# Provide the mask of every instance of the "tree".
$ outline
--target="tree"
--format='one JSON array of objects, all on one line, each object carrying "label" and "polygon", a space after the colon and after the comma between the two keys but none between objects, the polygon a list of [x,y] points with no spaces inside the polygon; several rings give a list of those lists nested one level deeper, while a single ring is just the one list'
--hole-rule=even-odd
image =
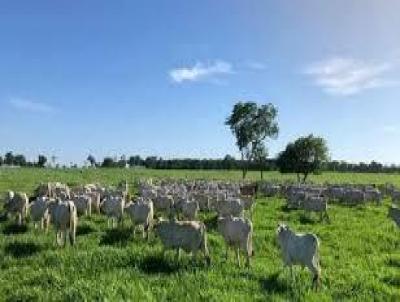
[{"label": "tree", "polygon": [[26,166],[27,162],[26,163],[26,159],[24,155],[18,154],[20,155],[15,155],[13,161],[14,164],[18,166]]},{"label": "tree", "polygon": [[260,170],[260,175],[262,181],[263,179],[263,173],[266,163],[268,154],[267,150],[265,146],[262,142],[257,142],[259,143],[256,143],[252,150],[253,156],[252,154],[253,159],[257,164]]},{"label": "tree", "polygon": [[95,167],[96,165],[96,160],[94,156],[90,154],[89,156],[88,154],[87,161],[90,163],[91,167]]},{"label": "tree", "polygon": [[113,167],[116,165],[116,164],[113,159],[114,158],[109,157],[105,157],[101,166],[104,167],[108,168]]},{"label": "tree", "polygon": [[142,165],[143,161],[141,157],[138,155],[134,156],[130,156],[128,162],[130,167],[138,166]]},{"label": "tree", "polygon": [[254,102],[239,102],[235,104],[231,114],[225,121],[225,125],[229,126],[236,139],[236,143],[241,153],[243,178],[245,178],[250,160],[254,154],[252,150],[254,147],[260,144],[267,138],[276,138],[279,131],[278,125],[276,121],[277,113],[277,109],[271,103],[259,106]]},{"label": "tree", "polygon": [[0,166],[2,166],[4,162],[2,157],[0,155]]},{"label": "tree", "polygon": [[14,163],[14,157],[12,152],[10,151],[6,153],[4,159],[4,164],[9,165],[13,165]]},{"label": "tree", "polygon": [[46,166],[45,165],[47,162],[47,157],[43,155],[39,155],[38,158],[37,166],[42,168]]},{"label": "tree", "polygon": [[314,173],[320,170],[322,166],[328,159],[328,150],[326,142],[322,137],[314,137],[312,134],[308,136],[299,138],[293,143],[289,143],[284,151],[279,154],[276,163],[280,172],[283,173],[296,173],[299,183],[300,181],[300,174],[303,174],[303,182],[305,182],[307,177],[310,173]]}]

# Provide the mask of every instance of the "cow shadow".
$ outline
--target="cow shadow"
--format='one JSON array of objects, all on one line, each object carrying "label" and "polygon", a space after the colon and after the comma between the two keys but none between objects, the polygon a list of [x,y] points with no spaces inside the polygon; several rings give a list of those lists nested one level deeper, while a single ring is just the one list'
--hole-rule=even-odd
[{"label": "cow shadow", "polygon": [[125,246],[131,241],[133,240],[133,230],[130,228],[124,227],[126,228],[122,228],[110,229],[106,230],[105,234],[101,237],[100,241],[100,245],[108,245],[124,247]]},{"label": "cow shadow", "polygon": [[41,245],[31,242],[14,242],[6,245],[4,250],[6,254],[13,256],[15,258],[23,258],[27,257],[32,256],[40,252],[43,248]]},{"label": "cow shadow", "polygon": [[88,224],[84,224],[82,225],[78,225],[76,233],[77,236],[82,236],[87,235],[93,233],[97,231],[94,227]]},{"label": "cow shadow", "polygon": [[8,220],[7,213],[4,213],[0,214],[0,223],[6,222]]},{"label": "cow shadow", "polygon": [[390,266],[396,268],[400,268],[400,259],[393,258],[389,258],[386,262],[388,266]]},{"label": "cow shadow", "polygon": [[316,224],[316,222],[313,218],[308,215],[302,214],[299,218],[299,222],[302,224]]},{"label": "cow shadow", "polygon": [[395,276],[391,277],[385,277],[381,279],[382,281],[388,285],[395,287],[399,287],[400,285],[400,277],[398,276]]},{"label": "cow shadow", "polygon": [[281,211],[287,213],[291,212],[292,210],[293,212],[293,209],[288,207],[286,204],[281,206]]},{"label": "cow shadow", "polygon": [[138,261],[137,265],[138,269],[144,273],[149,274],[171,274],[180,271],[183,267],[181,264],[174,261],[167,261],[170,259],[167,259],[161,255],[152,255],[144,258]]},{"label": "cow shadow", "polygon": [[19,225],[15,223],[12,223],[5,226],[2,231],[4,235],[12,235],[23,234],[27,232],[28,230],[28,226],[23,224],[24,225]]},{"label": "cow shadow", "polygon": [[279,272],[264,278],[260,278],[259,282],[262,289],[265,291],[269,293],[284,293],[288,291],[287,284],[279,280]]}]

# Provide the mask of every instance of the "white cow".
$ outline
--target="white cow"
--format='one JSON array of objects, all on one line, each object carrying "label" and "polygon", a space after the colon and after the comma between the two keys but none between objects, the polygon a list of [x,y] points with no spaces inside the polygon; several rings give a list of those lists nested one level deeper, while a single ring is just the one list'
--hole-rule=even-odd
[{"label": "white cow", "polygon": [[200,249],[201,250],[208,264],[210,264],[210,259],[207,242],[206,226],[202,222],[192,221],[179,221],[171,220],[173,221],[160,220],[155,227],[155,232],[160,239],[165,249],[176,249],[178,261],[180,257],[180,249],[192,253],[194,257]]},{"label": "white cow", "polygon": [[9,191],[8,194],[5,204],[5,209],[7,213],[7,214],[16,215],[16,219],[18,223],[18,225],[20,225],[25,222],[29,205],[29,200],[26,194],[24,193],[19,193],[21,192],[14,193],[13,191]]},{"label": "white cow", "polygon": [[279,224],[277,230],[277,238],[281,249],[283,261],[285,265],[290,267],[292,277],[293,276],[292,269],[292,265],[300,264],[307,267],[313,275],[312,285],[318,287],[320,281],[321,271],[319,260],[319,241],[316,235],[312,234],[303,234],[295,233],[287,226],[283,224]]},{"label": "white cow", "polygon": [[73,203],[74,201],[77,211],[78,215],[82,215],[91,216],[91,212],[92,200],[90,196],[85,194],[83,195],[78,195],[73,198]]},{"label": "white cow", "polygon": [[196,219],[199,208],[198,202],[193,200],[185,200],[181,205],[181,209],[183,217],[188,220],[191,221]]},{"label": "white cow", "polygon": [[65,245],[67,238],[67,233],[69,236],[70,244],[74,246],[76,239],[76,230],[78,221],[77,212],[74,202],[69,200],[64,201],[58,200],[58,201],[49,205],[51,220],[55,227],[56,231],[56,241],[58,245],[63,246]]},{"label": "white cow", "polygon": [[382,203],[382,194],[378,189],[372,188],[367,188],[369,189],[365,190],[365,199],[366,201],[370,201],[374,202],[379,205],[383,204]]},{"label": "white cow", "polygon": [[319,196],[309,196],[303,201],[302,208],[307,212],[315,212],[320,213],[320,216],[321,222],[325,217],[329,222],[330,220],[328,213],[328,202],[326,198]]},{"label": "white cow", "polygon": [[91,208],[95,213],[100,214],[100,210],[101,196],[99,192],[97,192],[93,191],[93,192],[88,193],[88,197],[89,195],[91,198]]},{"label": "white cow", "polygon": [[135,235],[136,226],[139,225],[143,228],[143,239],[147,234],[147,240],[149,237],[149,233],[153,226],[153,215],[154,217],[153,203],[151,200],[147,200],[140,198],[134,203],[130,203],[126,205],[125,210],[131,219],[134,229],[134,233]]},{"label": "white cow", "polygon": [[391,199],[393,204],[395,204],[400,205],[400,191],[395,189],[393,189],[390,193]]},{"label": "white cow", "polygon": [[174,200],[172,196],[170,195],[158,195],[153,201],[154,210],[159,211],[163,211],[170,215],[173,209],[174,205]]},{"label": "white cow", "polygon": [[250,220],[239,217],[233,217],[229,216],[227,217],[220,217],[218,220],[218,231],[223,237],[225,241],[226,245],[226,259],[228,259],[228,250],[230,246],[236,249],[237,259],[238,264],[240,267],[240,255],[239,250],[246,252],[247,266],[250,266],[250,258],[253,254],[252,239],[253,229],[252,224]]},{"label": "white cow", "polygon": [[400,210],[399,208],[395,206],[391,206],[389,209],[388,216],[389,217],[394,221],[399,228],[400,228]]},{"label": "white cow", "polygon": [[44,197],[38,197],[29,205],[30,215],[31,220],[34,222],[34,225],[35,229],[40,221],[41,229],[45,229],[46,231],[47,232],[50,221],[49,207],[49,201],[48,197],[42,196]]},{"label": "white cow", "polygon": [[114,222],[116,223],[120,222],[121,224],[123,221],[123,216],[125,204],[125,200],[123,196],[119,196],[109,195],[104,198],[104,199],[101,204],[101,209],[108,218],[108,226],[110,226],[110,220],[112,223],[112,227],[114,227]]},{"label": "white cow", "polygon": [[241,199],[237,198],[229,198],[223,201],[219,201],[217,205],[217,212],[220,217],[234,216],[235,217],[243,216],[244,212],[244,204]]}]

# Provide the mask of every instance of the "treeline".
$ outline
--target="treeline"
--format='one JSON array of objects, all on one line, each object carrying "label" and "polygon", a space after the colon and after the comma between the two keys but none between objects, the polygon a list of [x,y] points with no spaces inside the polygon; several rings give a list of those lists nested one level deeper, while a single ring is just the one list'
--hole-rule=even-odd
[{"label": "treeline", "polygon": [[[108,157],[104,158],[101,164],[97,163],[95,165],[98,166],[107,168],[112,167],[143,167],[151,169],[190,169],[194,170],[198,169],[211,170],[236,170],[241,169],[244,164],[247,164],[247,162],[235,159],[233,156],[227,155],[222,159],[193,159],[189,158],[183,159],[164,159],[160,157],[152,156],[142,158],[138,156],[132,156],[126,159],[122,157],[119,159]],[[263,162],[261,167],[259,163],[253,162],[249,164],[249,170],[259,170],[261,168],[266,171],[276,170],[275,161],[271,159]],[[91,161],[92,166],[94,165]]]},{"label": "treeline", "polygon": [[[253,161],[249,163],[245,161],[239,160],[227,154],[223,159],[194,159],[190,158],[182,159],[164,159],[160,157],[152,156],[144,158],[138,155],[128,157],[122,156],[119,158],[105,157],[101,162],[97,162],[91,154],[86,160],[92,167],[113,168],[138,167],[153,169],[186,169],[195,170],[199,169],[206,170],[241,170],[244,164],[249,165],[249,170],[254,171],[274,171],[278,170],[275,159],[269,159],[261,163]],[[349,163],[345,161],[335,161],[335,160],[323,164],[322,171],[351,172],[376,173],[395,173],[400,172],[400,165],[384,165],[375,161],[368,163]],[[40,167],[45,167],[48,162],[46,155],[39,155],[36,161],[28,161],[24,155],[20,154],[13,154],[13,152],[8,152],[0,158],[0,166]]]},{"label": "treeline", "polygon": [[[244,164],[248,164],[246,161],[238,160],[228,154],[222,159],[164,159],[160,157],[152,156],[144,158],[138,155],[127,158],[123,157],[119,159],[108,157],[104,158],[103,162],[94,164],[99,167],[143,167],[151,169],[202,169],[206,170],[210,169],[217,170],[240,170]],[[384,165],[375,161],[368,163],[349,163],[345,161],[337,161],[333,160],[323,164],[322,171],[353,172],[384,173],[391,173],[400,172],[400,165]],[[276,163],[276,159],[269,159],[261,163],[253,161],[249,165],[249,170],[256,171],[262,170],[267,171],[274,171],[278,170]]]},{"label": "treeline", "polygon": [[47,157],[43,155],[39,155],[37,159],[37,161],[31,162],[33,161],[28,161],[24,155],[20,154],[15,154],[15,155],[11,152],[7,152],[4,156],[0,156],[0,166],[4,166],[5,165],[9,166],[30,167],[45,167],[45,166],[47,162]]}]

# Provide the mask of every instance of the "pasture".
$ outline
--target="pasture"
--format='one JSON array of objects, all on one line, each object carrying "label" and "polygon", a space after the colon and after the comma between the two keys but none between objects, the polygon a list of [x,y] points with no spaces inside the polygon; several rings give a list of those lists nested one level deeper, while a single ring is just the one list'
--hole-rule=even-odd
[{"label": "pasture", "polygon": [[[393,222],[386,217],[389,201],[385,200],[383,206],[369,205],[360,207],[330,206],[331,223],[320,223],[318,217],[305,216],[302,210],[287,211],[282,198],[258,198],[253,215],[254,236],[253,241],[255,253],[250,269],[237,267],[232,251],[227,263],[224,258],[225,248],[222,237],[216,232],[216,214],[200,214],[207,227],[212,266],[207,267],[200,256],[192,262],[191,257],[183,252],[181,262],[176,260],[172,251],[163,256],[160,241],[152,235],[148,243],[139,235],[133,236],[130,222],[126,217],[123,228],[108,229],[105,216],[93,215],[89,218],[79,218],[77,244],[73,247],[59,248],[55,243],[55,233],[51,228],[47,234],[33,228],[32,223],[25,227],[18,227],[3,218],[0,223],[0,301],[38,301],[63,300],[67,301],[102,300],[162,301],[166,300],[191,301],[205,300],[209,301],[333,301],[400,301],[400,234]],[[227,179],[240,180],[241,171],[187,171],[112,169],[61,170],[45,169],[0,169],[0,195],[8,189],[30,193],[40,182],[59,181],[71,185],[96,182],[112,185],[127,179],[131,187],[140,178],[156,177],[165,178]],[[288,269],[283,268],[275,236],[276,225],[282,220],[297,231],[315,233],[321,240],[322,287],[319,291],[312,291],[310,275],[307,270],[296,266],[293,283]],[[313,182],[392,183],[400,187],[400,175],[339,173],[326,173],[309,177]],[[295,179],[294,175],[281,175],[275,172],[264,173],[265,179]],[[259,180],[259,172],[249,172],[248,179]]]}]

